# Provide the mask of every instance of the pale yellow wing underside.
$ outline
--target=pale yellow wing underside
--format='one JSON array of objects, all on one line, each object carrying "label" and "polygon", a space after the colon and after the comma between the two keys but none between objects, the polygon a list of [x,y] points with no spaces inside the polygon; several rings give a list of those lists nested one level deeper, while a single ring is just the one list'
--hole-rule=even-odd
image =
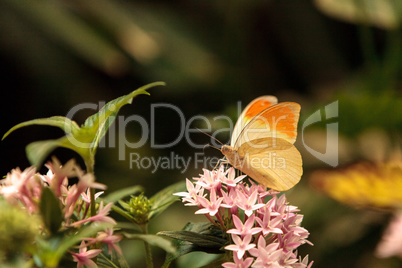
[{"label": "pale yellow wing underside", "polygon": [[[285,191],[290,189],[300,181],[303,172],[302,165],[302,159],[300,153],[292,143],[280,138],[262,138],[254,140],[252,144],[247,142],[242,144],[237,150],[237,160],[241,163],[232,163],[232,165],[239,167],[242,172],[243,172],[259,183],[278,191]],[[259,149],[254,145],[267,145],[269,146]]]}]

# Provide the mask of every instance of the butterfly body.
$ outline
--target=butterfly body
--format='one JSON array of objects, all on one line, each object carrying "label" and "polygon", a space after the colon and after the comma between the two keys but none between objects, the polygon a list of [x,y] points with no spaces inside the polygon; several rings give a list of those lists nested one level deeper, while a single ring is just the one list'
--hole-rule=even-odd
[{"label": "butterfly body", "polygon": [[277,99],[272,96],[262,96],[249,104],[242,113],[237,122],[234,130],[230,146],[226,145],[222,146],[221,150],[230,164],[261,184],[278,191],[285,191],[293,187],[300,180],[302,173],[302,160],[300,154],[293,144],[296,139],[297,132],[297,123],[299,115],[300,107],[297,103],[286,102],[277,104]]}]

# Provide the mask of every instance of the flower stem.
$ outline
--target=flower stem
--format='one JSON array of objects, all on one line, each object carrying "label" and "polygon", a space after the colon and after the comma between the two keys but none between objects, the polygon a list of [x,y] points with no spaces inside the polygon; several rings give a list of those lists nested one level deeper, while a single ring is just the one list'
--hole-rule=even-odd
[{"label": "flower stem", "polygon": [[[96,215],[95,210],[95,189],[90,188],[90,208],[91,216],[95,216]],[[88,159],[85,159],[85,163],[87,171],[87,173],[92,173],[94,176],[94,162],[93,157],[89,157]]]},{"label": "flower stem", "polygon": [[[144,240],[144,244],[146,256],[146,263],[148,268],[153,268],[153,264],[151,248],[149,244],[145,241]],[[144,235],[148,233],[147,227],[149,226],[147,224],[144,224],[140,225],[141,229]]]}]

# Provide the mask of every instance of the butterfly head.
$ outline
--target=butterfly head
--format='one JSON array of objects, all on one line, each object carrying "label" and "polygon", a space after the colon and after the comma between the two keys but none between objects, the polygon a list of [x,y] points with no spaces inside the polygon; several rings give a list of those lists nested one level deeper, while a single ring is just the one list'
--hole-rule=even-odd
[{"label": "butterfly head", "polygon": [[233,154],[234,149],[232,149],[234,148],[228,145],[223,145],[221,148],[222,155],[223,153],[226,156]]}]

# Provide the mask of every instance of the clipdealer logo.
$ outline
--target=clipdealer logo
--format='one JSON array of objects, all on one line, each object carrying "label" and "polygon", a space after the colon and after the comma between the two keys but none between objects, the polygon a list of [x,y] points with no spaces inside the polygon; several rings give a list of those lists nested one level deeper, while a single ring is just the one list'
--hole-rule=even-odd
[{"label": "clipdealer logo", "polygon": [[[166,169],[170,170],[177,169],[184,173],[191,167],[198,169],[201,167],[212,168],[224,157],[210,157],[201,152],[197,152],[192,156],[182,156],[171,151],[168,156],[144,156],[139,153],[134,151],[148,143],[152,149],[165,149],[172,148],[184,139],[191,148],[198,150],[205,148],[205,144],[198,144],[192,138],[190,134],[204,132],[211,136],[211,145],[219,148],[221,145],[216,140],[217,135],[226,131],[228,138],[233,130],[235,122],[229,116],[223,115],[218,115],[212,118],[201,115],[197,115],[187,118],[178,106],[168,103],[151,104],[150,111],[150,122],[140,115],[135,114],[128,116],[121,115],[110,118],[109,123],[111,126],[107,134],[99,144],[99,148],[118,148],[118,159],[121,161],[128,161],[130,169],[146,169],[154,173],[159,169]],[[338,165],[338,123],[334,122],[326,124],[327,137],[326,152],[322,153],[315,150],[307,145],[304,135],[305,129],[310,125],[338,117],[338,100],[325,106],[323,110],[325,115],[321,115],[321,109],[316,111],[303,122],[298,123],[302,125],[301,134],[302,144],[310,154],[327,164],[334,167]],[[179,133],[174,140],[162,144],[156,142],[156,115],[157,113],[174,112],[178,117],[180,126]],[[97,110],[104,106],[106,102],[99,102],[98,104],[92,103],[84,103],[77,105],[70,109],[66,116],[71,119],[80,111],[86,109]],[[135,141],[128,141],[127,126],[135,123],[140,129],[140,137]],[[259,164],[272,168],[272,163],[277,163],[284,162],[282,166],[286,166],[285,160],[271,154]],[[92,145],[76,140],[71,140],[72,143],[87,148]],[[212,125],[217,123],[228,126],[227,128],[218,129],[213,131]],[[237,113],[239,118],[242,111],[241,101],[237,103]],[[191,127],[195,122],[200,123],[205,127],[201,129]],[[114,120],[117,124],[111,124]]]}]

